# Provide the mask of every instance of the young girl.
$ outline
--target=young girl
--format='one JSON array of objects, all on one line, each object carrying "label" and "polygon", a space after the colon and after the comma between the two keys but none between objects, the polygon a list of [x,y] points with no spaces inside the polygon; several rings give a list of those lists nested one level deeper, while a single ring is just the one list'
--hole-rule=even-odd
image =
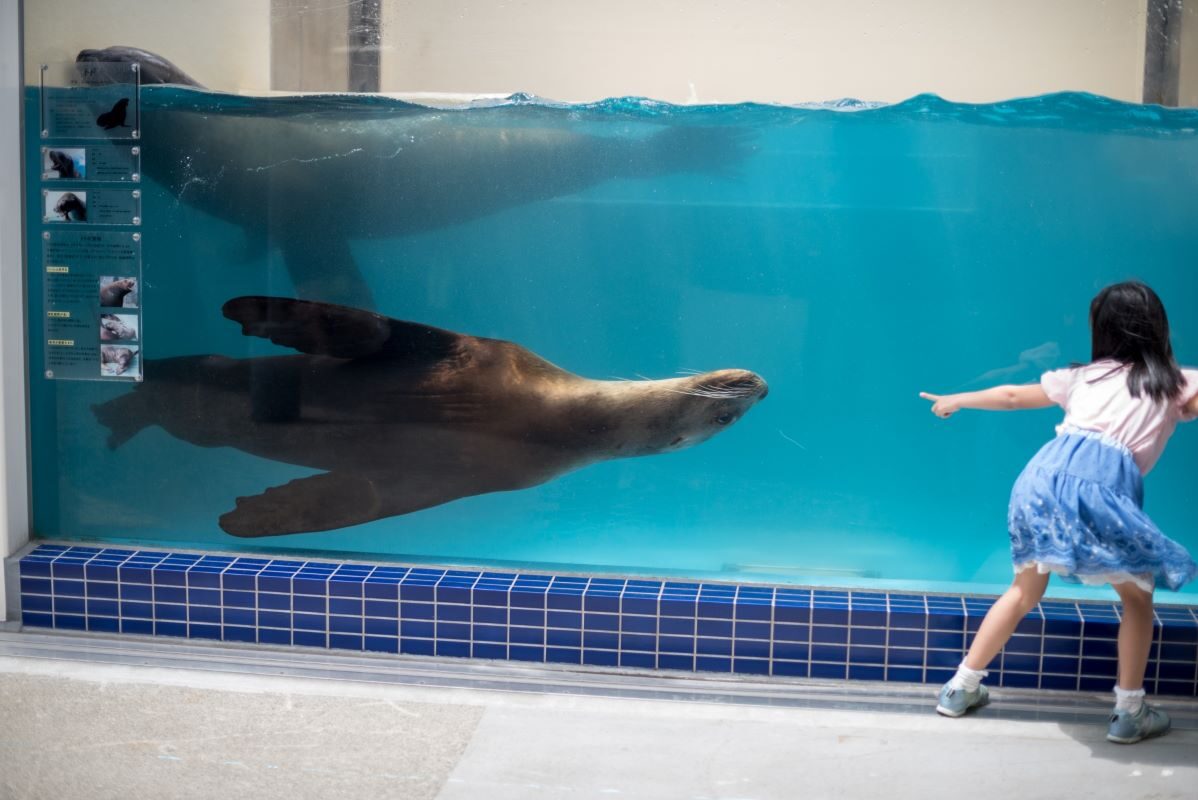
[{"label": "young girl", "polygon": [[1062,406],[1067,414],[1055,437],[1032,458],[1012,488],[1008,520],[1015,576],[1012,587],[991,607],[956,674],[941,690],[936,711],[953,718],[987,702],[989,693],[980,683],[990,662],[1006,643],[1020,620],[1039,603],[1051,572],[1075,582],[1112,585],[1123,602],[1118,639],[1118,673],[1115,708],[1107,736],[1110,741],[1129,744],[1167,732],[1170,722],[1165,712],[1144,704],[1143,680],[1153,633],[1152,590],[1159,584],[1175,590],[1198,574],[1198,566],[1182,546],[1166,537],[1142,510],[1142,478],[1155,464],[1179,421],[1198,418],[1198,370],[1180,369],[1174,360],[1165,309],[1154,291],[1140,282],[1127,282],[1104,288],[1091,302],[1092,362],[1046,373],[1038,385],[1002,386],[982,391],[941,396],[921,392],[939,418],[947,418],[960,409],[1009,410]]}]

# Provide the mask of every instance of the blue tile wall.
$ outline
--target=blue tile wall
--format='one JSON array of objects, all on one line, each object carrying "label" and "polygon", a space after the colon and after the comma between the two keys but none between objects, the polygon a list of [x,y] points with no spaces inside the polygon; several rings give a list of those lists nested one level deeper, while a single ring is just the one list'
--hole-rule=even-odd
[{"label": "blue tile wall", "polygon": [[[950,677],[994,598],[441,569],[41,544],[19,560],[21,610],[24,626],[66,630],[147,635],[386,653],[792,677],[939,683]],[[990,685],[1066,690],[1109,691],[1116,671],[1119,608],[1113,603],[1043,601],[1021,624],[991,668]],[[1198,697],[1198,609],[1193,607],[1159,606],[1145,688],[1158,694]]]}]

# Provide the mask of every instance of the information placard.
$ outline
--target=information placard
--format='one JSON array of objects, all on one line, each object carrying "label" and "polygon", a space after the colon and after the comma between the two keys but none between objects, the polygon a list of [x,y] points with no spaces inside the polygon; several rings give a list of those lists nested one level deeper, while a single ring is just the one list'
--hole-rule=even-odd
[{"label": "information placard", "polygon": [[134,232],[75,229],[43,232],[45,317],[44,322],[46,377],[63,379],[141,381],[141,234]]},{"label": "information placard", "polygon": [[140,146],[120,144],[98,144],[94,145],[69,145],[45,146],[41,148],[42,168],[42,180],[46,182],[71,181],[140,183]]},{"label": "information placard", "polygon": [[43,189],[43,223],[123,225],[141,225],[140,190],[86,187],[66,189]]},{"label": "information placard", "polygon": [[41,69],[41,208],[43,264],[43,314],[45,377],[52,379],[142,381],[142,262],[140,169],[140,73],[138,65],[110,63],[46,64]]},{"label": "information placard", "polygon": [[71,62],[41,65],[41,134],[43,139],[65,138],[78,139],[140,139],[139,65],[115,63],[77,63]]}]

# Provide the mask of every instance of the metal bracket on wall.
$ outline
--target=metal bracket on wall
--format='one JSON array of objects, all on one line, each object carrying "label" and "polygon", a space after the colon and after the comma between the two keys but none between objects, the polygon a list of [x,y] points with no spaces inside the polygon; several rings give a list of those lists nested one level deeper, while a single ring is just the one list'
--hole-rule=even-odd
[{"label": "metal bracket on wall", "polygon": [[1179,101],[1182,17],[1184,0],[1148,0],[1143,95],[1143,102],[1176,107]]}]

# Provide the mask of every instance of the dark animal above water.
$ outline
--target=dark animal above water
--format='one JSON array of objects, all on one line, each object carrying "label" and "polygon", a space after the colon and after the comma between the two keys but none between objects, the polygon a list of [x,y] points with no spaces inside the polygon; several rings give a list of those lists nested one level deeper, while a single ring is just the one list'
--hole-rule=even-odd
[{"label": "dark animal above water", "polygon": [[667,380],[603,381],[585,379],[557,367],[515,343],[470,336],[352,308],[283,298],[240,297],[226,303],[223,314],[241,325],[244,333],[299,350],[301,355],[239,359],[210,355],[153,360],[144,366],[149,380],[128,393],[94,408],[97,419],[110,430],[109,445],[117,448],[145,427],[159,425],[175,438],[205,447],[232,447],[264,458],[323,471],[236,501],[236,507],[219,518],[220,527],[235,536],[256,537],[335,529],[412,512],[473,495],[532,487],[600,460],[665,453],[698,444],[732,425],[768,392],[765,381],[750,371],[731,369]]},{"label": "dark animal above water", "polygon": [[137,63],[139,67],[139,82],[144,85],[163,84],[187,85],[199,88],[204,88],[170,61],[156,54],[141,49],[121,46],[114,46],[98,50],[87,49],[80,51],[76,57],[76,63],[84,64],[91,63],[109,63],[126,64]]}]

